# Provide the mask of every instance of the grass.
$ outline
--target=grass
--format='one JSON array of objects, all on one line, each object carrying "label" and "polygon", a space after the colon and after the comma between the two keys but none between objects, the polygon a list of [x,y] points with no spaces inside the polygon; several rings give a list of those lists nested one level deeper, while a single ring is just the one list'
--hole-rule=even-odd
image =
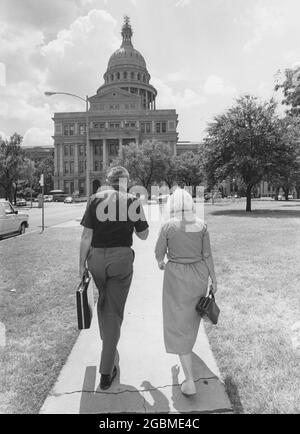
[{"label": "grass", "polygon": [[236,413],[300,413],[300,404],[299,349],[292,345],[292,339],[300,339],[299,335],[295,337],[291,327],[300,320],[300,270],[299,266],[300,248],[300,203],[261,203],[253,202],[254,211],[250,214],[243,212],[244,204],[206,206],[206,214],[214,254],[219,291],[216,298],[221,310],[219,325],[207,327],[210,341],[234,409]]},{"label": "grass", "polygon": [[0,349],[0,413],[37,413],[54,383],[78,335],[75,302],[75,287],[77,283],[79,238],[79,228],[65,229],[50,229],[42,234],[30,234],[23,237],[0,242],[0,255],[1,259],[0,268],[1,281],[0,288],[0,319],[6,328],[6,346]]}]

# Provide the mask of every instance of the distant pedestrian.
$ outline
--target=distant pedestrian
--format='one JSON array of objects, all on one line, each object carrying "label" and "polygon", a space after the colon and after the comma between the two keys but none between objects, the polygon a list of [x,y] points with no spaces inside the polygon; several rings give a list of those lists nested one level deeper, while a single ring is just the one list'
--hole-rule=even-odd
[{"label": "distant pedestrian", "polygon": [[[205,296],[207,292],[209,275],[212,281],[213,292],[217,292],[217,285],[208,230],[203,221],[196,217],[195,206],[191,195],[185,190],[179,188],[168,198],[167,207],[171,215],[161,228],[155,249],[155,253],[159,268],[165,270],[163,286],[163,316],[164,340],[167,353],[178,354],[180,359],[185,376],[185,380],[181,385],[182,394],[191,395],[196,393],[192,367],[192,352],[197,336],[200,323],[200,315],[196,312],[195,307],[201,296]],[[169,262],[163,262],[166,254]]]},{"label": "distant pedestrian", "polygon": [[117,371],[115,364],[117,345],[119,340],[125,305],[133,274],[134,252],[131,247],[133,231],[140,239],[145,240],[148,236],[148,224],[144,215],[142,205],[136,197],[128,193],[126,187],[129,180],[129,173],[125,168],[118,166],[110,169],[107,176],[107,181],[109,185],[105,190],[101,189],[88,200],[87,207],[81,223],[84,227],[81,238],[79,272],[81,278],[87,266],[90,271],[99,292],[99,297],[97,307],[100,334],[102,341],[102,351],[99,371],[101,375],[100,389],[108,389],[116,375]]}]

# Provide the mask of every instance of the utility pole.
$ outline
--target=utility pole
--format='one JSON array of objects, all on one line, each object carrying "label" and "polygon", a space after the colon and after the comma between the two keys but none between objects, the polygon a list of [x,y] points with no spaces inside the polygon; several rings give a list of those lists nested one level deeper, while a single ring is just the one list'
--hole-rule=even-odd
[{"label": "utility pole", "polygon": [[42,188],[42,233],[44,230],[44,175],[42,172],[40,179],[40,181],[39,182]]}]

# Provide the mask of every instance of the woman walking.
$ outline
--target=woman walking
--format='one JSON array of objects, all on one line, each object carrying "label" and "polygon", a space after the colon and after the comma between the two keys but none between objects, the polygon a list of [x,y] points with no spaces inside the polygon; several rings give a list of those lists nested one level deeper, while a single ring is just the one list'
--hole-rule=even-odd
[{"label": "woman walking", "polygon": [[[168,219],[161,228],[155,249],[155,255],[160,269],[165,270],[163,286],[163,316],[164,340],[167,353],[178,354],[186,380],[182,383],[181,392],[187,395],[192,395],[196,392],[192,368],[192,352],[197,336],[201,318],[194,308],[201,296],[206,296],[209,276],[211,278],[213,292],[217,292],[217,285],[208,230],[202,220],[196,217],[195,206],[191,195],[186,191],[178,188],[168,199],[167,208],[170,214]],[[169,262],[163,262],[166,254]]]}]

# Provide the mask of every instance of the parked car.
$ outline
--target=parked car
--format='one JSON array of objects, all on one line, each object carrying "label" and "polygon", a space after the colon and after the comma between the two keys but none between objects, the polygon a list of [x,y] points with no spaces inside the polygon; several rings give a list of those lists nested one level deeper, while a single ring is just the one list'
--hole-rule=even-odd
[{"label": "parked car", "polygon": [[73,199],[71,196],[69,196],[64,199],[64,203],[73,203],[74,200]]},{"label": "parked car", "polygon": [[16,233],[21,234],[25,233],[26,227],[27,229],[29,225],[28,221],[29,217],[27,214],[19,213],[13,207],[10,202],[6,200],[0,199],[0,239],[4,236],[11,235]]},{"label": "parked car", "polygon": [[53,195],[44,195],[44,202],[53,202]]},{"label": "parked car", "polygon": [[23,198],[17,198],[16,201],[16,206],[26,206],[27,203],[25,199]]}]

